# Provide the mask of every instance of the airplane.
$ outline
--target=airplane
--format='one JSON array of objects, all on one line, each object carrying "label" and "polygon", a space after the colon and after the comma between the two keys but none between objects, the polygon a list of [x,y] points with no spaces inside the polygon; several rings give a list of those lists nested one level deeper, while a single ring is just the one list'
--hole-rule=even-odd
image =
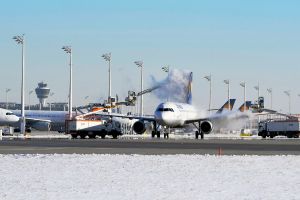
[{"label": "airplane", "polygon": [[[218,109],[210,109],[210,111],[212,111],[216,110],[216,112],[211,114],[210,116],[210,120],[215,130],[216,125],[219,124],[220,120],[224,118],[227,115],[231,114],[235,103],[236,99],[230,99],[229,101],[227,100],[224,104],[223,106]],[[162,129],[164,133],[164,137],[167,138],[168,138],[168,133],[169,135],[170,130],[168,130],[168,127],[162,127]],[[186,126],[185,128],[184,126],[184,131],[189,132],[193,129],[193,126]]]},{"label": "airplane", "polygon": [[[42,131],[47,131],[51,130],[54,131],[63,132],[65,127],[65,121],[67,113],[66,111],[43,111],[29,110],[25,110],[26,130],[26,132],[30,132],[31,128]],[[21,114],[21,110],[9,110],[1,108],[0,109],[0,126],[11,126],[16,128],[18,131]]]},{"label": "airplane", "polygon": [[157,130],[158,126],[164,126],[172,128],[183,128],[187,125],[192,124],[198,130],[195,133],[195,138],[198,139],[200,134],[202,140],[204,138],[204,134],[209,134],[213,129],[213,127],[209,117],[204,118],[200,116],[200,112],[192,104],[192,98],[191,87],[193,74],[192,71],[189,75],[189,81],[187,89],[187,94],[185,98],[186,99],[185,103],[171,102],[160,103],[155,110],[153,115],[149,116],[143,116],[125,115],[114,113],[97,112],[98,114],[106,116],[115,117],[127,118],[132,119],[137,119],[137,120],[132,127],[134,131],[138,134],[143,134],[146,130],[145,122],[153,122],[154,129],[152,132],[152,137],[155,137],[155,134],[159,139],[160,135],[160,131]]},{"label": "airplane", "polygon": [[[54,131],[63,132],[65,128],[65,123],[66,117],[68,113],[67,111],[52,111],[32,110],[25,110],[25,117],[27,130],[30,132],[30,128],[32,128],[41,131]],[[12,110],[11,112],[18,117],[21,117],[21,110]]]}]

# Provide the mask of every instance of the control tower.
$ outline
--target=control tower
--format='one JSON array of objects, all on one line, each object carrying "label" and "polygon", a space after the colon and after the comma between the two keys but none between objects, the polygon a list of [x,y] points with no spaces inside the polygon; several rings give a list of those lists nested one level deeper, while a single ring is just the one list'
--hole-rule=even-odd
[{"label": "control tower", "polygon": [[37,84],[39,85],[38,86],[35,90],[38,100],[39,98],[40,106],[40,110],[45,104],[45,102],[48,97],[50,92],[50,88],[48,88],[46,83],[42,82],[41,82]]}]

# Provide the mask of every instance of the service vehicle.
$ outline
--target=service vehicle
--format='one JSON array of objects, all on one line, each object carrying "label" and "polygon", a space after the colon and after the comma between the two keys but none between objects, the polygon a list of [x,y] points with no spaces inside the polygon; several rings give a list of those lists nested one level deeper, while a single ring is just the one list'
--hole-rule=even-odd
[{"label": "service vehicle", "polygon": [[110,120],[98,120],[100,119],[94,120],[85,120],[75,119],[73,120],[66,120],[66,133],[71,135],[74,139],[78,137],[78,136],[82,139],[86,138],[87,136],[92,139],[96,138],[97,135],[103,139],[108,135],[111,136],[115,139],[122,134],[121,130],[121,126],[119,122]]},{"label": "service vehicle", "polygon": [[299,138],[300,130],[300,122],[297,120],[293,120],[275,121],[270,120],[268,121],[263,121],[259,122],[258,133],[258,135],[262,137],[263,138],[269,137],[272,138],[276,136],[286,136],[289,138]]}]

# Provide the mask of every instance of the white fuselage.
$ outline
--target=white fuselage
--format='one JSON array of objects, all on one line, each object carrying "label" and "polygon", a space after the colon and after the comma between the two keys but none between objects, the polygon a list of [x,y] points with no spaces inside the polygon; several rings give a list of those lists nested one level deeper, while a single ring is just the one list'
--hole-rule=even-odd
[{"label": "white fuselage", "polygon": [[[66,111],[48,111],[30,110],[25,110],[25,118],[39,119],[44,120],[48,120],[52,122],[50,123],[65,123],[66,117],[66,115],[69,113]],[[21,111],[19,110],[12,110],[13,114],[14,114],[19,117],[21,116]]]},{"label": "white fuselage", "polygon": [[187,120],[192,120],[197,119],[198,115],[198,113],[195,107],[189,104],[182,103],[166,102],[167,103],[163,103],[159,104],[154,114],[155,119],[157,123],[163,126],[172,127],[181,127],[185,125]]},{"label": "white fuselage", "polygon": [[[68,113],[65,111],[49,111],[29,110],[25,110],[26,127],[27,126],[33,128],[37,130],[46,131],[44,130],[60,131],[58,132],[64,131],[65,127],[65,123],[66,117]],[[9,111],[14,114],[18,119],[21,117],[21,111],[19,110],[11,110],[13,111]],[[17,123],[10,126],[16,127],[19,127],[19,123]],[[50,128],[45,128],[48,126]]]}]

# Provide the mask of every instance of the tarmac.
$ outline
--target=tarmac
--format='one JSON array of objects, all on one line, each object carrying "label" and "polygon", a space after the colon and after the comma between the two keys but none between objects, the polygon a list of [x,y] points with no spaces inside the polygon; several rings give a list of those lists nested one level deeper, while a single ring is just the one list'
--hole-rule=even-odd
[{"label": "tarmac", "polygon": [[203,140],[199,140],[184,138],[170,139],[143,137],[122,137],[118,139],[71,139],[67,136],[61,137],[33,137],[29,139],[20,137],[3,137],[0,143],[0,154],[83,154],[131,154],[154,155],[180,154],[223,155],[300,155],[300,139],[274,138],[276,139],[244,138],[225,138],[207,138]]}]

